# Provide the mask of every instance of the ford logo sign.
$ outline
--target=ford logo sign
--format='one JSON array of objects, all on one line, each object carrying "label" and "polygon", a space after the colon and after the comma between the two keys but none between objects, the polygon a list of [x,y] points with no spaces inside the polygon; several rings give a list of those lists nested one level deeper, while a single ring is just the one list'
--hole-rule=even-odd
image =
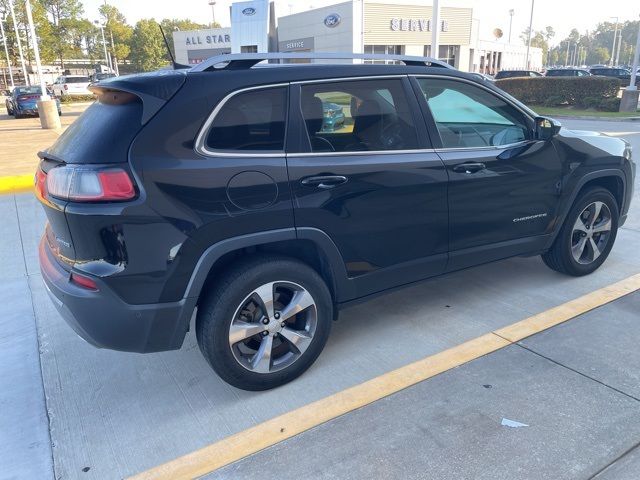
[{"label": "ford logo sign", "polygon": [[333,28],[339,25],[341,21],[341,18],[339,14],[334,13],[329,15],[324,19],[324,23],[326,27]]},{"label": "ford logo sign", "polygon": [[242,10],[242,14],[246,16],[251,16],[255,14],[257,9],[249,7]]}]

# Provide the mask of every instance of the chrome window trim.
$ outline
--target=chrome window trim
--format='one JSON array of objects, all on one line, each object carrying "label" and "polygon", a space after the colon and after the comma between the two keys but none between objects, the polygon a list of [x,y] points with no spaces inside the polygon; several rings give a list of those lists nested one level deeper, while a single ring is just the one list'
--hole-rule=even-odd
[{"label": "chrome window trim", "polygon": [[[277,151],[268,151],[268,153],[261,153],[261,151],[252,150],[240,151],[210,150],[206,146],[205,140],[214,120],[217,115],[228,101],[235,96],[249,91],[283,87],[288,87],[290,83],[284,83],[270,84],[243,88],[232,92],[228,94],[220,101],[209,115],[207,119],[197,135],[194,149],[199,154],[211,157],[257,157],[264,158],[285,157],[285,150]],[[285,121],[288,123],[288,108],[287,108]],[[285,130],[285,141],[286,139],[286,128]]]},{"label": "chrome window trim", "polygon": [[464,151],[483,151],[500,150],[504,150],[517,147],[526,145],[531,143],[536,140],[527,139],[522,141],[504,145],[494,146],[468,147],[453,147],[439,148],[433,149],[438,153],[442,153]]},{"label": "chrome window trim", "polygon": [[393,74],[389,75],[371,75],[365,76],[343,77],[337,77],[317,79],[298,81],[290,82],[291,85],[301,85],[310,84],[327,83],[331,83],[345,81],[355,81],[370,80],[381,79],[406,78],[410,75],[404,74]]},{"label": "chrome window trim", "polygon": [[353,156],[376,155],[410,154],[436,153],[436,149],[416,149],[412,150],[393,150],[371,151],[360,151],[338,152],[311,152],[291,153],[287,153],[287,158],[299,158],[325,156],[333,157],[340,156]]},{"label": "chrome window trim", "polygon": [[[471,84],[482,89],[504,101],[520,112],[531,121],[535,123],[535,119],[527,112],[517,105],[513,103],[509,99],[479,83],[463,78],[446,75],[416,74],[410,74],[409,77],[417,78],[432,78],[450,80]],[[526,144],[527,143],[536,141],[532,138],[510,144],[496,146],[474,147],[444,147],[435,149],[438,152],[461,151],[491,150],[494,149],[504,149]],[[431,113],[431,116],[437,128],[437,124]]]}]

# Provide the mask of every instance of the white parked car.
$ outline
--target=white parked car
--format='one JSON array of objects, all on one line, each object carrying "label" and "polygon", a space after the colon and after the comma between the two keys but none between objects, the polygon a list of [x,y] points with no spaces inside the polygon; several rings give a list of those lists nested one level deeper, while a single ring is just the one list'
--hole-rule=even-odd
[{"label": "white parked car", "polygon": [[93,93],[87,89],[91,81],[88,76],[71,75],[59,76],[51,87],[55,95],[61,97],[75,95],[90,95]]}]

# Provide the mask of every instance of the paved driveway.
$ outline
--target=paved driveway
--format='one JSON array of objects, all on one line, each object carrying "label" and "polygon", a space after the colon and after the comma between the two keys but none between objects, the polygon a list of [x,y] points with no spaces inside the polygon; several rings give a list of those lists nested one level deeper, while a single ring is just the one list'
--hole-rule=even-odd
[{"label": "paved driveway", "polygon": [[[29,194],[0,197],[3,219],[0,232],[6,247],[0,251],[0,304],[4,333],[0,341],[13,347],[15,335],[23,339],[10,356],[0,354],[1,381],[0,398],[0,443],[11,446],[0,452],[0,464],[18,477],[47,478],[55,466],[55,478],[76,479],[121,478],[158,465],[284,413],[459,344],[640,272],[640,222],[639,199],[605,266],[591,276],[575,279],[553,273],[537,258],[517,258],[464,271],[402,290],[343,311],[322,356],[304,376],[287,386],[267,392],[254,393],[235,390],[216,377],[201,356],[190,332],[181,351],[144,355],[98,350],[78,339],[58,315],[46,295],[37,267],[36,246],[44,224],[44,213]],[[613,439],[592,461],[568,471],[566,478],[581,478],[583,472],[593,472],[620,454],[640,433],[637,406],[626,391],[615,397],[607,388],[584,383],[550,360],[521,347],[510,347],[488,360],[460,368],[461,379],[442,376],[418,385],[395,403],[396,396],[371,406],[373,413],[349,414],[335,432],[338,440],[353,436],[353,444],[336,458],[356,458],[363,469],[354,471],[354,478],[375,477],[374,472],[398,472],[398,459],[420,455],[415,442],[426,441],[421,462],[407,463],[403,476],[419,478],[428,465],[440,465],[438,472],[446,472],[445,455],[457,455],[455,465],[462,466],[471,453],[486,453],[472,458],[478,469],[459,472],[489,472],[496,462],[514,465],[512,455],[531,455],[526,461],[560,465],[579,453],[589,457],[602,439]],[[507,434],[493,424],[501,415],[533,425],[543,418],[558,418],[541,429],[526,430],[538,447],[528,453],[517,449],[519,430]],[[566,127],[602,130],[629,139],[640,153],[640,122],[573,122],[564,120]],[[278,454],[265,463],[267,479],[279,471],[298,472],[294,456]],[[309,461],[320,458],[329,443],[339,450],[341,446],[323,437],[325,444],[302,438],[292,445],[315,445]],[[594,334],[575,346],[605,352],[609,340]],[[602,381],[610,382],[629,356],[617,355]],[[536,404],[530,417],[507,407],[511,397],[517,406]],[[238,478],[235,465],[217,474],[219,478]],[[491,406],[491,417],[468,414]],[[417,407],[422,420],[416,425],[409,421]],[[338,468],[334,477],[327,468],[325,478],[343,478]],[[9,442],[8,432],[17,435],[21,442]],[[471,389],[468,378],[475,378],[480,387]],[[481,384],[500,384],[500,388],[484,389]],[[243,472],[253,472],[251,464],[245,462]],[[391,413],[400,420],[396,425],[388,417]],[[380,445],[368,453],[373,439]],[[588,405],[575,402],[593,397]],[[25,387],[6,388],[22,381]],[[42,383],[36,375],[42,365]],[[367,470],[366,461],[379,470]]]}]

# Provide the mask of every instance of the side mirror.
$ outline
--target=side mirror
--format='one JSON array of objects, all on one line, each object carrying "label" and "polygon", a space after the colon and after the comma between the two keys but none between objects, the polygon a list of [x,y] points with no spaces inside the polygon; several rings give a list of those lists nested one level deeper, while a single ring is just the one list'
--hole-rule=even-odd
[{"label": "side mirror", "polygon": [[558,134],[561,128],[561,124],[557,121],[550,118],[544,117],[538,117],[535,119],[536,127],[536,139],[546,141],[551,139],[554,135]]}]

